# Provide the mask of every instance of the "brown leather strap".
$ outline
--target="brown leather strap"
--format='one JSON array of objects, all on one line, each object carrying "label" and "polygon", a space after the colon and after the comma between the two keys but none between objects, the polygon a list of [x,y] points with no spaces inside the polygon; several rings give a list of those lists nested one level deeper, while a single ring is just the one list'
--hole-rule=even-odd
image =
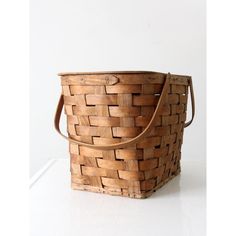
[{"label": "brown leather strap", "polygon": [[[129,140],[123,142],[107,145],[97,145],[86,143],[79,141],[73,139],[64,135],[60,130],[59,124],[60,122],[61,113],[63,108],[64,103],[63,99],[63,95],[60,97],[55,116],[54,123],[56,129],[59,134],[64,138],[71,142],[73,142],[82,146],[84,146],[95,149],[102,149],[107,150],[112,149],[123,148],[136,143],[138,142],[148,134],[155,124],[156,117],[158,116],[158,113],[163,104],[165,100],[164,97],[167,95],[171,76],[169,72],[166,77],[160,98],[158,101],[156,108],[152,117],[149,123],[145,129],[137,136]],[[194,102],[192,83],[190,83],[190,87],[191,95],[192,102]],[[192,123],[193,117],[192,118],[189,122],[185,124],[185,127],[189,126]],[[192,113],[194,117],[194,106],[195,108],[194,104],[192,112]]]},{"label": "brown leather strap", "polygon": [[191,103],[192,111],[192,115],[191,120],[186,123],[185,122],[184,128],[188,127],[193,121],[195,114],[195,104],[194,93],[193,89],[192,78],[190,78],[189,81],[190,89]]}]

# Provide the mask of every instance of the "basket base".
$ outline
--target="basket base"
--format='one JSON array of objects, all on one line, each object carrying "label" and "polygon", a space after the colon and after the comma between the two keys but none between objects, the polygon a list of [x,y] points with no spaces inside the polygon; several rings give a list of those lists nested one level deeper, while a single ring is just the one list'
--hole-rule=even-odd
[{"label": "basket base", "polygon": [[161,182],[151,190],[147,191],[144,191],[139,194],[137,193],[132,193],[115,190],[108,189],[97,187],[86,185],[80,185],[75,183],[71,183],[71,188],[74,190],[90,191],[91,192],[108,194],[114,196],[120,196],[133,198],[140,199],[144,199],[152,195],[152,193],[159,189],[175,177],[179,175],[181,171],[180,168],[173,174],[166,179]]}]

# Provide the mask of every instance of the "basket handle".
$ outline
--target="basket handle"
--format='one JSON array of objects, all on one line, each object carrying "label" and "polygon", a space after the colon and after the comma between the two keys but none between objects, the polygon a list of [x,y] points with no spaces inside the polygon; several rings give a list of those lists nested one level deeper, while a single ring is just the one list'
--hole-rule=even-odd
[{"label": "basket handle", "polygon": [[[112,149],[123,148],[136,143],[146,136],[148,134],[155,124],[156,117],[158,116],[158,113],[165,100],[164,98],[166,95],[168,91],[170,80],[171,75],[168,73],[165,79],[164,85],[162,91],[155,110],[153,115],[149,123],[143,131],[137,136],[129,140],[122,142],[113,144],[103,145],[97,145],[86,143],[79,141],[73,139],[63,134],[60,130],[60,126],[59,126],[61,114],[63,107],[64,103],[63,99],[63,95],[61,95],[58,104],[54,120],[54,125],[57,132],[64,138],[69,141],[77,144],[80,145],[94,149],[101,149],[108,150]],[[188,126],[192,123],[193,117],[192,118],[188,123],[186,123],[184,127]],[[192,102],[194,101],[193,96],[191,96],[192,100]],[[193,92],[192,88],[191,90],[191,94]],[[194,104],[192,107],[194,108]],[[194,111],[192,114],[194,115]]]},{"label": "basket handle", "polygon": [[192,115],[191,120],[187,122],[184,124],[184,128],[188,127],[193,121],[195,114],[195,101],[193,87],[192,78],[189,79],[190,93],[191,99]]}]

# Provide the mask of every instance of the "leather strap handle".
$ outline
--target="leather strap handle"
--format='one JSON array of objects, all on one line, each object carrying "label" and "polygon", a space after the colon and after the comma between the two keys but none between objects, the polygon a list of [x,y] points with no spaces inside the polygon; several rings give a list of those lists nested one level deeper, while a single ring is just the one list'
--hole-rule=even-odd
[{"label": "leather strap handle", "polygon": [[[59,126],[61,114],[63,107],[64,103],[63,99],[63,95],[61,95],[59,101],[56,112],[54,120],[54,125],[56,130],[62,137],[71,142],[73,142],[79,145],[87,147],[94,149],[102,149],[107,150],[112,149],[123,148],[136,143],[138,142],[148,134],[151,130],[154,127],[156,118],[158,115],[159,111],[163,104],[165,100],[164,98],[168,92],[169,85],[171,76],[169,72],[165,79],[164,85],[154,113],[149,123],[145,129],[137,136],[129,140],[122,142],[113,144],[103,145],[97,145],[86,143],[72,139],[72,138],[68,137],[61,132]],[[185,124],[185,127],[189,126],[192,123],[193,117],[192,117],[191,121]],[[191,91],[193,91],[192,88]],[[193,98],[193,96],[190,97]]]},{"label": "leather strap handle", "polygon": [[188,127],[193,121],[195,114],[195,103],[194,92],[193,87],[192,78],[189,79],[190,93],[191,99],[192,115],[191,120],[184,124],[184,128]]}]

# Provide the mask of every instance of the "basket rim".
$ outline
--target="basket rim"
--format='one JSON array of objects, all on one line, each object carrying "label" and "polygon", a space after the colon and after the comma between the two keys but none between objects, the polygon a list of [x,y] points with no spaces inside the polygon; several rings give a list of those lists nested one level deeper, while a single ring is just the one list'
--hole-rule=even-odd
[{"label": "basket rim", "polygon": [[[114,75],[124,74],[122,75],[129,74],[146,74],[155,75],[158,77],[162,78],[166,76],[168,74],[163,72],[149,71],[97,71],[93,72],[89,71],[91,72],[66,72],[58,73],[58,77],[59,75],[62,79],[64,75],[65,77],[70,76],[77,76],[75,75],[82,76],[80,75],[85,76],[102,75],[106,75],[108,74],[112,75],[116,74]],[[192,78],[192,76],[188,75],[183,75],[171,73],[172,78],[187,79],[187,81],[190,81]]]},{"label": "basket rim", "polygon": [[132,71],[126,70],[128,71],[99,71],[91,72],[93,71],[87,72],[64,72],[58,73],[58,76],[69,75],[85,75],[102,74],[138,74],[147,73],[151,73],[166,74],[166,73],[157,72],[153,71]]}]

